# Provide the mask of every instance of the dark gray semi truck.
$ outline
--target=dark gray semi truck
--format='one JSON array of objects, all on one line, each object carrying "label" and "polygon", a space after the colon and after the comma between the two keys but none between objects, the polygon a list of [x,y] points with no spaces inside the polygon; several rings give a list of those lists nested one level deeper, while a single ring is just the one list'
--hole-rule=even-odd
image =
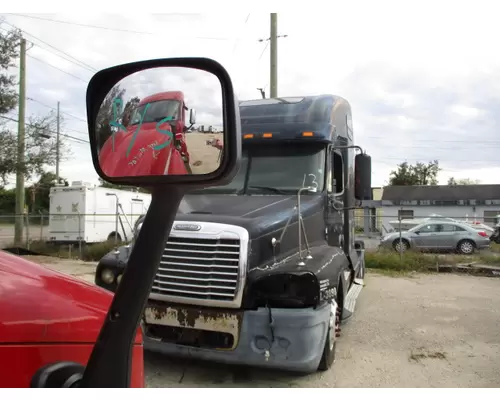
[{"label": "dark gray semi truck", "polygon": [[[184,197],[165,248],[143,317],[144,347],[155,352],[244,365],[263,366],[305,372],[329,369],[335,358],[335,349],[341,323],[352,316],[357,298],[362,288],[365,270],[363,242],[354,239],[354,211],[361,201],[371,199],[371,160],[354,142],[351,109],[346,99],[332,95],[263,99],[239,102],[243,140],[241,168],[230,184],[190,192]],[[127,263],[131,245],[119,247],[101,259],[96,269],[95,284],[114,292]]]}]

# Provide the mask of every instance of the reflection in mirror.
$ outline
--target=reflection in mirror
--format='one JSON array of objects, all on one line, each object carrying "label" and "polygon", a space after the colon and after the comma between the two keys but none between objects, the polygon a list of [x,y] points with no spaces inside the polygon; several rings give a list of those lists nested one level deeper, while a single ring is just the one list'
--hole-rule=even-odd
[{"label": "reflection in mirror", "polygon": [[[182,67],[162,67],[144,70],[127,76],[116,84],[107,95],[100,107],[96,123],[96,140],[100,167],[106,176],[115,177],[167,175],[206,174],[216,171],[220,166],[223,153],[222,98],[221,86],[217,77],[206,71]],[[196,119],[200,125],[195,128]]]}]

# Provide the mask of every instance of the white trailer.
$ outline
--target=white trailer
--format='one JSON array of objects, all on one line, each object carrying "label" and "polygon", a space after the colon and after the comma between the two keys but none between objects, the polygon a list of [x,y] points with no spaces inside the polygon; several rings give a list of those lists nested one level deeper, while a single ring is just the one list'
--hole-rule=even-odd
[{"label": "white trailer", "polygon": [[138,218],[146,213],[151,201],[151,195],[143,193],[99,187],[78,181],[69,186],[57,186],[50,189],[50,213],[48,238],[49,242],[64,243],[95,243],[114,239],[116,234],[118,240],[130,241],[133,235],[133,228]]}]

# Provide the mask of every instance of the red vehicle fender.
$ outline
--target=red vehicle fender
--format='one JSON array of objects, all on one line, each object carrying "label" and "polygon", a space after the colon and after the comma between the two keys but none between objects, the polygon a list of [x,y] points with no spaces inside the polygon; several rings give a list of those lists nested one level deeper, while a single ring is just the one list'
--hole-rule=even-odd
[{"label": "red vehicle fender", "polygon": [[[60,361],[71,361],[86,365],[105,318],[113,297],[112,293],[79,279],[60,273],[4,251],[0,251],[0,361],[0,387],[22,388],[30,386],[31,379],[40,368],[50,363]],[[142,332],[139,328],[133,347],[131,387],[144,387],[143,342]]]}]

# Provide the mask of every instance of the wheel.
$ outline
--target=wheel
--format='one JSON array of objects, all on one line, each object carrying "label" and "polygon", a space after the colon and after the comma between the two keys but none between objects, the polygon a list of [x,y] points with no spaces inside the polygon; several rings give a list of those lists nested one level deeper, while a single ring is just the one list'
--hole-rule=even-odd
[{"label": "wheel", "polygon": [[115,236],[116,238],[118,243],[122,241],[120,234],[115,232],[111,232],[113,233],[110,233],[107,239],[109,241],[115,241]]},{"label": "wheel", "polygon": [[471,241],[466,239],[459,242],[457,246],[457,249],[459,253],[469,255],[469,254],[473,254],[475,250],[475,246],[474,242]]},{"label": "wheel", "polygon": [[393,246],[394,248],[397,252],[402,251],[404,252],[408,250],[409,248],[409,243],[404,239],[401,240],[397,239],[395,241],[394,239]]},{"label": "wheel", "polygon": [[337,305],[336,300],[332,300],[331,309],[329,321],[329,326],[326,339],[324,348],[321,360],[318,367],[318,371],[328,371],[333,364],[335,360],[336,342],[336,338],[340,329],[340,320],[341,308]]}]

